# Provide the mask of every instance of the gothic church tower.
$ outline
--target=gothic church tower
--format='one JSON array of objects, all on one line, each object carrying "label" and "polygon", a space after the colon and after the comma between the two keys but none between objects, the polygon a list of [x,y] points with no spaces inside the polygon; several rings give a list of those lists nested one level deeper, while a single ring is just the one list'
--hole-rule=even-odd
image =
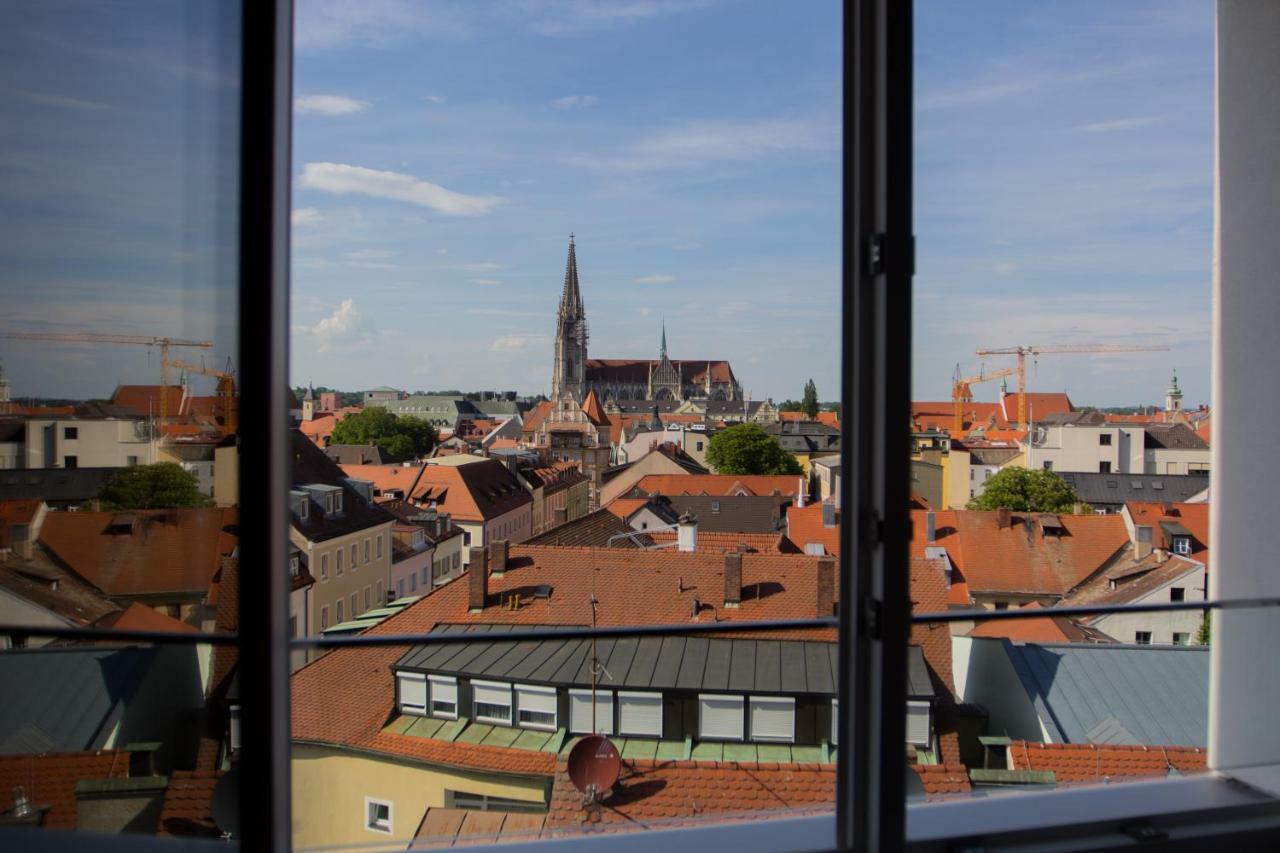
[{"label": "gothic church tower", "polygon": [[575,401],[581,402],[585,396],[588,329],[579,285],[573,234],[570,234],[567,263],[564,284],[557,319],[551,398],[557,402],[565,392],[571,394]]}]

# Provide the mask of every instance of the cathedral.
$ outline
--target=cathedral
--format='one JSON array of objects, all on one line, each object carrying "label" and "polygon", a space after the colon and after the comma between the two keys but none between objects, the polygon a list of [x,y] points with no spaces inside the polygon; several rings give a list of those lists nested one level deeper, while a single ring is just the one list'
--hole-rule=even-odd
[{"label": "cathedral", "polygon": [[571,234],[563,290],[556,323],[551,398],[556,401],[567,394],[580,403],[594,390],[597,399],[606,403],[625,401],[673,401],[694,400],[737,401],[743,399],[741,389],[728,361],[719,360],[673,360],[668,356],[666,334],[663,327],[658,359],[593,359],[588,357],[588,328],[579,282],[573,236]]}]

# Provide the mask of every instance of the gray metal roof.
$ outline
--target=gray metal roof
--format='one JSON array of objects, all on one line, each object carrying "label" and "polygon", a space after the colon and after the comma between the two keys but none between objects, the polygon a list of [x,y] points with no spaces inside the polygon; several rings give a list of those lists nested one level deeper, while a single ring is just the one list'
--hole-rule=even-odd
[{"label": "gray metal roof", "polygon": [[[646,637],[596,640],[596,655],[605,669],[597,685],[615,689],[713,691],[752,693],[835,695],[838,661],[837,644],[828,642],[726,639],[695,637]],[[432,633],[469,633],[464,642],[410,648],[394,667],[474,678],[497,679],[571,687],[590,687],[591,640],[502,641],[501,634],[513,629],[510,625],[446,625]],[[909,693],[914,697],[932,697],[934,693],[920,648],[911,647],[908,662]]]},{"label": "gray metal roof", "polygon": [[1207,647],[1174,647],[1092,644],[1044,645],[1011,643],[1006,640],[1002,645],[1053,742],[1132,744],[1156,746],[1207,746],[1209,676],[1209,653]]},{"label": "gray metal roof", "polygon": [[81,647],[13,650],[0,653],[0,682],[10,686],[0,704],[0,755],[94,750],[102,747],[147,673],[157,652],[156,648],[91,648]]},{"label": "gray metal roof", "polygon": [[1206,475],[1170,475],[1099,473],[1093,472],[1061,472],[1061,476],[1077,493],[1083,501],[1093,506],[1118,505],[1129,501],[1184,502],[1208,488],[1210,478]]}]

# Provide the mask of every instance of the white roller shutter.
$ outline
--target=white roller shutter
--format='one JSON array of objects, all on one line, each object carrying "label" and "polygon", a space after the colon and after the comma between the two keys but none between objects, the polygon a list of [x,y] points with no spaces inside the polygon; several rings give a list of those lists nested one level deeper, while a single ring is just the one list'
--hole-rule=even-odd
[{"label": "white roller shutter", "polygon": [[931,745],[930,728],[930,707],[928,702],[910,701],[907,704],[907,718],[906,722],[907,736],[907,742],[919,746],[927,746]]},{"label": "white roller shutter", "polygon": [[619,711],[619,733],[623,735],[634,735],[662,737],[662,693],[641,693],[618,691]]},{"label": "white roller shutter", "polygon": [[[570,690],[570,733],[592,733],[592,695],[590,690]],[[614,699],[611,691],[597,690],[595,698],[596,706],[596,723],[594,733],[609,735],[613,734]]]},{"label": "white roller shutter", "polygon": [[[473,680],[471,684],[473,693],[473,717],[478,720],[494,720],[504,723],[509,723],[511,718],[511,685],[503,683],[478,681]],[[505,708],[505,713],[497,713],[495,708],[487,709],[479,708],[480,705],[500,706]]]},{"label": "white roller shutter", "polygon": [[557,724],[557,701],[556,690],[552,687],[528,685],[516,685],[515,690],[520,725],[524,726],[555,729]]},{"label": "white roller shutter", "polygon": [[699,694],[699,737],[705,739],[730,740],[742,740],[744,735],[744,699],[740,696]]},{"label": "white roller shutter", "polygon": [[750,697],[749,703],[751,739],[755,741],[794,742],[795,714],[795,700],[791,697]]},{"label": "white roller shutter", "polygon": [[426,708],[426,678],[423,674],[402,672],[397,674],[401,713],[420,715],[425,714]]},{"label": "white roller shutter", "polygon": [[430,684],[431,714],[435,716],[452,718],[456,719],[457,715],[458,691],[456,678],[451,676],[429,675]]},{"label": "white roller shutter", "polygon": [[833,699],[831,710],[831,723],[830,742],[833,746],[838,745],[839,717],[839,699]]}]

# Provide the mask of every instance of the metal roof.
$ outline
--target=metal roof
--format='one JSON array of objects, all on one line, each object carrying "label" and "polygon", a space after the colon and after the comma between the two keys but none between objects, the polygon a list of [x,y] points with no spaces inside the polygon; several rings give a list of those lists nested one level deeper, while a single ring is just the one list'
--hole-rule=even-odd
[{"label": "metal roof", "polygon": [[46,648],[0,652],[0,682],[10,686],[0,707],[0,755],[33,753],[87,751],[102,748],[124,714],[126,704],[134,697],[158,650],[150,647],[114,648]]},{"label": "metal roof", "polygon": [[[739,639],[710,639],[702,637],[634,637],[596,640],[596,655],[604,669],[596,685],[614,689],[712,691],[752,693],[835,695],[838,661],[837,644],[828,642]],[[575,687],[591,686],[591,641],[582,639],[523,641],[503,641],[499,635],[513,629],[510,625],[445,625],[432,633],[468,633],[468,638],[457,643],[415,647],[399,658],[394,668],[453,675]],[[932,697],[933,691],[921,649],[912,646],[908,661],[909,693],[915,697]]]},{"label": "metal roof", "polygon": [[1064,743],[1095,743],[1164,746],[1206,746],[1208,722],[1209,656],[1207,647],[1164,647],[1144,645],[1071,644],[1063,645],[1016,644],[1005,640],[1003,646],[1052,741]]},{"label": "metal roof", "polygon": [[1209,487],[1209,475],[1161,475],[1129,473],[1061,472],[1061,476],[1077,493],[1082,501],[1094,506],[1118,505],[1131,501],[1183,502],[1202,492]]}]

